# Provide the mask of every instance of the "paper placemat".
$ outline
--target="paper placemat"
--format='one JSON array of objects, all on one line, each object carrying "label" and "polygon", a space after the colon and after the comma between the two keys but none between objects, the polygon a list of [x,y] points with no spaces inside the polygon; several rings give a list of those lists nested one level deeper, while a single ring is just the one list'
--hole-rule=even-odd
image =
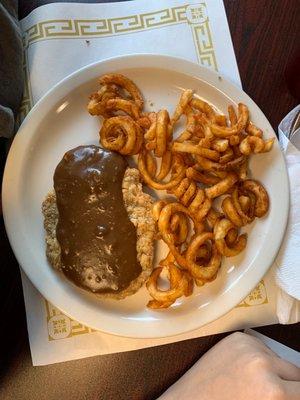
[{"label": "paper placemat", "polygon": [[[215,70],[236,84],[241,86],[239,75],[223,3],[221,0],[192,1],[164,0],[138,0],[135,1],[105,4],[68,4],[61,3],[42,6],[21,21],[24,38],[24,70],[26,78],[25,94],[21,109],[20,117],[21,121],[36,102],[51,88],[62,79],[79,68],[105,58],[134,53],[153,53],[170,55],[188,59]],[[214,322],[190,333],[173,337],[151,340],[123,338],[94,331],[69,318],[42,297],[22,272],[22,278],[29,336],[33,365],[42,365],[98,355],[139,349],[232,330],[269,324],[278,322],[276,315],[275,283],[273,267],[255,289],[231,312]]]}]

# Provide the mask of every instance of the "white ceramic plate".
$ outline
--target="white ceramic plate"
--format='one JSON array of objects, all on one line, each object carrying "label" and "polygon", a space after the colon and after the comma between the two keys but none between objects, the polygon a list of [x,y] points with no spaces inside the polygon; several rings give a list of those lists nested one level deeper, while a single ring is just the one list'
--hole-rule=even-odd
[{"label": "white ceramic plate", "polygon": [[46,259],[41,204],[44,197],[51,188],[54,169],[66,151],[76,146],[84,144],[98,144],[99,120],[86,112],[87,96],[97,88],[97,77],[105,73],[118,71],[133,79],[140,88],[146,100],[146,108],[158,110],[163,107],[173,111],[183,88],[194,88],[198,95],[226,114],[228,104],[246,103],[249,107],[253,122],[263,129],[267,138],[275,136],[269,122],[254,102],[242,91],[219,75],[191,62],[170,57],[147,55],[135,55],[106,60],[86,67],[69,76],[48,92],[30,112],[16,136],[9,154],[5,170],[3,186],[3,207],[6,226],[10,242],[20,264],[27,275],[43,296],[68,315],[82,323],[98,330],[118,335],[139,338],[152,338],[179,334],[195,329],[220,317],[240,302],[262,278],[274,260],[283,236],[288,214],[289,190],[285,164],[276,140],[272,152],[253,157],[251,164],[252,174],[266,186],[271,200],[271,206],[267,217],[256,221],[247,229],[249,235],[247,248],[240,256],[227,259],[215,281],[195,290],[193,296],[178,301],[169,309],[162,311],[151,311],[145,307],[149,297],[144,287],[138,293],[122,301],[100,300],[73,285],[50,267]]}]

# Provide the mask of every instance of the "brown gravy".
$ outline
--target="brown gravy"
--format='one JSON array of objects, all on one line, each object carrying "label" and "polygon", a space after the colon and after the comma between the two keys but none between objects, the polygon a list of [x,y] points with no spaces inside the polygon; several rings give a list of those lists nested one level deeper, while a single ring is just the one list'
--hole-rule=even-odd
[{"label": "brown gravy", "polygon": [[99,147],[91,145],[89,146],[80,146],[67,152],[57,167],[54,174],[54,181],[59,217],[56,232],[58,241],[61,247],[61,258],[64,274],[77,285],[93,292],[104,293],[116,293],[128,287],[131,281],[139,276],[141,267],[137,260],[136,242],[137,240],[135,227],[130,221],[123,201],[122,188],[122,183],[127,164],[124,158],[118,154],[104,150]]}]

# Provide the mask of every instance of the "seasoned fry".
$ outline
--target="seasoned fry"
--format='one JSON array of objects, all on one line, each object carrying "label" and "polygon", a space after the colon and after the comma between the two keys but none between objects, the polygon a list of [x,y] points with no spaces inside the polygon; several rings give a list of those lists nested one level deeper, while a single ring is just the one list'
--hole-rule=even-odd
[{"label": "seasoned fry", "polygon": [[255,216],[260,218],[264,216],[268,211],[269,207],[269,197],[267,192],[261,183],[257,181],[253,180],[246,180],[242,183],[241,188],[251,192],[255,195],[256,199],[254,212]]},{"label": "seasoned fry", "polygon": [[[242,220],[243,225],[245,225],[252,222],[253,221],[255,217],[255,212],[254,214],[255,209],[256,199],[254,194],[249,191],[245,191],[245,189],[242,193],[246,194],[249,200],[249,205],[246,209],[245,206],[245,202],[241,201],[241,194],[240,196],[241,187],[239,188],[235,188],[235,189],[231,195],[231,200],[234,207],[237,213],[238,213]],[[227,216],[228,216],[231,221],[231,216],[229,212]],[[231,222],[235,223],[234,221]]]},{"label": "seasoned fry", "polygon": [[239,102],[238,107],[238,118],[236,124],[230,127],[222,127],[215,123],[211,124],[211,128],[212,132],[216,137],[225,138],[226,138],[232,135],[236,135],[240,133],[246,126],[248,122],[249,118],[249,112],[247,106]]},{"label": "seasoned fry", "polygon": [[276,138],[271,138],[267,140],[264,143],[264,148],[262,152],[265,153],[263,152],[268,152],[272,149],[275,139]]},{"label": "seasoned fry", "polygon": [[104,117],[108,117],[111,116],[108,112],[106,108],[106,102],[111,99],[117,98],[121,97],[117,89],[114,85],[103,85],[100,89],[100,90],[90,95],[90,100],[87,106],[88,111],[91,115],[95,116],[96,115],[100,115]]},{"label": "seasoned fry", "polygon": [[213,174],[213,173],[206,171],[201,172],[196,170],[195,168],[190,167],[186,169],[186,174],[187,178],[188,178],[206,185],[213,185],[219,182],[220,178]]},{"label": "seasoned fry", "polygon": [[233,202],[230,196],[229,196],[225,198],[222,203],[222,209],[227,218],[236,226],[239,227],[241,227],[245,224],[242,218],[239,214],[233,203]]},{"label": "seasoned fry", "polygon": [[217,221],[215,225],[214,230],[215,241],[216,247],[220,254],[227,257],[232,257],[238,255],[242,251],[243,251],[246,246],[247,242],[247,235],[245,234],[239,235],[241,236],[236,235],[236,241],[229,246],[227,240],[226,242],[226,237],[231,230],[238,229],[228,220],[224,218]]},{"label": "seasoned fry", "polygon": [[199,248],[209,240],[213,242],[214,234],[209,232],[205,232],[196,236],[191,242],[188,248],[186,253],[186,257],[188,269],[193,278],[198,279],[202,281],[210,281],[214,279],[221,265],[222,257],[218,251],[216,246],[212,243],[212,248],[211,257],[208,262],[207,262],[202,265],[197,264],[197,260]]},{"label": "seasoned fry", "polygon": [[168,307],[172,304],[179,298],[183,296],[189,296],[192,292],[192,287],[193,283],[189,275],[182,271],[178,268],[172,262],[166,267],[169,270],[170,288],[164,291],[159,289],[157,284],[158,278],[162,271],[164,267],[158,267],[154,269],[151,275],[146,284],[149,293],[154,300],[149,302],[148,305],[149,308],[164,308]]},{"label": "seasoned fry", "polygon": [[230,136],[228,140],[229,140],[229,143],[231,146],[235,146],[239,144],[241,140],[241,135],[234,135]]},{"label": "seasoned fry", "polygon": [[232,149],[229,147],[222,155],[219,160],[219,163],[222,164],[226,164],[231,161],[234,157],[234,153]]},{"label": "seasoned fry", "polygon": [[165,153],[167,149],[167,145],[169,138],[169,125],[170,121],[169,116],[167,110],[160,110],[157,115],[156,128],[156,140],[155,155],[158,157],[162,157],[164,153]]},{"label": "seasoned fry", "polygon": [[205,196],[204,190],[197,187],[196,183],[185,177],[180,183],[180,184],[172,189],[172,192],[185,207],[187,207],[190,212],[195,218],[197,221],[201,221],[207,214],[210,208],[212,203],[210,199]]},{"label": "seasoned fry", "polygon": [[100,130],[100,140],[103,147],[113,151],[117,151],[124,155],[133,155],[138,153],[142,145],[143,139],[143,135],[140,126],[133,120],[129,117],[123,116],[117,116],[104,120],[103,124]]},{"label": "seasoned fry", "polygon": [[251,153],[255,153],[255,154],[263,152],[265,145],[264,141],[259,137],[255,136],[247,136],[240,144],[239,148],[242,154],[249,156]]},{"label": "seasoned fry", "polygon": [[228,113],[230,124],[231,128],[232,127],[237,124],[237,116],[233,106],[231,105],[229,105],[228,108]]},{"label": "seasoned fry", "polygon": [[161,181],[166,178],[166,177],[170,171],[172,166],[172,155],[171,151],[167,151],[163,154],[162,158],[160,170],[158,175],[156,179],[159,181]]},{"label": "seasoned fry", "polygon": [[225,115],[215,115],[213,121],[214,119],[214,122],[220,126],[227,126],[227,120]]},{"label": "seasoned fry", "polygon": [[126,91],[130,96],[132,100],[136,103],[140,110],[143,106],[144,102],[141,93],[138,88],[133,81],[123,75],[119,74],[115,74],[111,73],[113,74],[106,74],[99,78],[99,82],[100,84],[109,85],[113,84],[118,86]]},{"label": "seasoned fry", "polygon": [[226,176],[226,177],[216,184],[209,188],[205,189],[206,196],[211,199],[214,198],[218,197],[224,194],[238,181],[238,177],[235,173],[231,172]]},{"label": "seasoned fry", "polygon": [[219,160],[220,156],[218,152],[214,150],[212,150],[195,145],[187,143],[182,143],[174,142],[173,145],[172,150],[175,152],[185,152],[193,154],[196,154],[206,158],[209,159],[217,161]]},{"label": "seasoned fry", "polygon": [[156,174],[157,170],[157,164],[155,159],[151,152],[147,152],[146,157],[146,166],[150,176],[153,178]]},{"label": "seasoned fry", "polygon": [[188,140],[192,137],[192,133],[187,130],[186,130],[182,132],[180,136],[176,139],[176,142],[180,143],[184,142]]},{"label": "seasoned fry", "polygon": [[206,219],[207,223],[211,229],[213,229],[217,221],[223,217],[222,213],[221,213],[218,211],[213,207],[212,206],[208,213]]},{"label": "seasoned fry", "polygon": [[171,220],[170,227],[171,230],[174,235],[174,244],[177,245],[183,244],[187,239],[188,235],[189,228],[188,225],[188,221],[187,217],[183,214],[177,214],[173,216]]},{"label": "seasoned fry", "polygon": [[261,138],[263,137],[263,133],[261,129],[260,129],[250,122],[249,122],[246,127],[245,130],[248,134],[253,136]]},{"label": "seasoned fry", "polygon": [[162,200],[155,202],[152,209],[152,213],[153,219],[157,222],[162,209],[168,204],[166,201]]},{"label": "seasoned fry", "polygon": [[167,190],[172,188],[176,186],[182,180],[185,175],[185,169],[183,159],[179,155],[175,154],[173,158],[174,161],[173,166],[174,173],[173,173],[169,182],[165,183],[154,180],[151,175],[147,169],[146,156],[147,153],[146,150],[142,150],[139,154],[138,161],[138,168],[140,172],[145,183],[146,183],[152,188],[159,190]]},{"label": "seasoned fry", "polygon": [[195,166],[195,168],[206,171],[220,172],[221,171],[233,171],[237,168],[244,162],[245,158],[244,156],[239,157],[232,160],[224,164],[217,163],[200,156],[197,155],[195,156],[197,163]]},{"label": "seasoned fry", "polygon": [[139,109],[139,108],[134,101],[118,98],[114,98],[108,100],[105,105],[106,109],[109,113],[120,111],[122,111],[132,117],[133,119],[138,120],[140,116]]},{"label": "seasoned fry", "polygon": [[215,150],[220,153],[224,152],[228,149],[229,145],[229,143],[228,139],[215,139],[212,143],[212,148]]},{"label": "seasoned fry", "polygon": [[190,106],[193,108],[202,112],[208,117],[212,119],[215,115],[216,114],[213,109],[208,103],[204,101],[199,98],[193,98],[190,102]]},{"label": "seasoned fry", "polygon": [[185,109],[184,113],[186,117],[186,126],[184,131],[177,137],[175,141],[181,143],[191,139],[193,135],[195,135],[197,129],[196,126],[195,115],[192,109],[188,104],[185,108]]},{"label": "seasoned fry", "polygon": [[161,157],[167,152],[168,144],[172,138],[172,128],[170,122],[168,111],[163,109],[159,111],[156,115],[151,117],[152,121],[151,124],[144,136],[146,143],[146,150],[154,150],[155,157]]},{"label": "seasoned fry", "polygon": [[185,110],[193,96],[193,91],[189,89],[188,90],[184,90],[180,97],[179,103],[177,105],[175,111],[171,120],[171,124],[174,125],[185,112]]},{"label": "seasoned fry", "polygon": [[[221,266],[223,257],[232,257],[238,255],[245,249],[247,242],[247,235],[239,231],[255,219],[266,215],[269,208],[269,197],[267,191],[260,182],[248,178],[248,170],[249,158],[253,155],[268,152],[272,149],[275,138],[265,139],[262,130],[250,121],[248,107],[240,102],[236,111],[233,105],[228,105],[228,115],[219,114],[210,104],[194,95],[194,91],[189,89],[183,91],[171,119],[167,110],[163,108],[157,112],[143,112],[143,100],[141,92],[131,80],[120,74],[107,74],[99,78],[100,89],[91,95],[87,108],[90,114],[103,116],[104,121],[100,130],[100,141],[103,147],[124,155],[138,155],[138,167],[143,182],[153,189],[167,191],[173,198],[156,201],[153,206],[152,213],[157,229],[157,239],[163,240],[168,248],[168,253],[153,271],[146,285],[151,298],[147,305],[149,309],[157,310],[170,307],[178,298],[192,294],[194,284],[201,286],[215,279]],[[166,291],[158,288],[158,279],[164,269],[168,273],[169,287]],[[182,116],[186,123],[179,135],[176,129]]]}]

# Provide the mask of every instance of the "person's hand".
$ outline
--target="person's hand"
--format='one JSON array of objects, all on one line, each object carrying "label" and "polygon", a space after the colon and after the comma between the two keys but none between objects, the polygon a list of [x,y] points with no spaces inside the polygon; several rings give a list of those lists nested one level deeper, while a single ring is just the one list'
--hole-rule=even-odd
[{"label": "person's hand", "polygon": [[243,333],[234,333],[222,340],[205,354],[191,369],[162,395],[158,400],[278,400],[300,400],[300,369],[292,364],[280,358],[261,342],[255,338]]}]

